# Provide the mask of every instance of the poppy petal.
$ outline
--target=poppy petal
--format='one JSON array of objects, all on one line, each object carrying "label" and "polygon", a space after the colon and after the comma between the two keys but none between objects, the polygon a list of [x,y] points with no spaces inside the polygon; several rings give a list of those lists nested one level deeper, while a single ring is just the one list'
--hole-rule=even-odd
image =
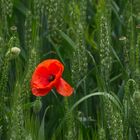
[{"label": "poppy petal", "polygon": [[60,78],[55,87],[56,87],[57,92],[63,96],[69,96],[73,93],[74,89],[62,78]]},{"label": "poppy petal", "polygon": [[33,86],[35,86],[41,88],[45,88],[46,86],[47,84],[48,86],[49,81],[48,83],[48,79],[47,79],[49,74],[48,73],[47,69],[44,67],[38,67],[35,71],[32,77],[31,84]]},{"label": "poppy petal", "polygon": [[44,89],[32,88],[32,91],[33,95],[38,96],[44,96],[49,93],[51,89],[46,89],[48,88]]}]

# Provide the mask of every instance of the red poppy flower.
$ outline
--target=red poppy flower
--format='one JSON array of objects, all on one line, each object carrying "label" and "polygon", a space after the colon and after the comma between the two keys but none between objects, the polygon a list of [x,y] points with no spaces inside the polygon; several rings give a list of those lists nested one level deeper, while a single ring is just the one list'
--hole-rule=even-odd
[{"label": "red poppy flower", "polygon": [[58,93],[64,96],[70,96],[73,92],[73,88],[62,78],[62,74],[64,70],[64,67],[62,63],[55,59],[48,59],[39,64],[35,70],[32,76],[31,83],[31,87],[32,93],[36,96],[44,96],[50,92],[52,88],[54,88],[55,87]]}]

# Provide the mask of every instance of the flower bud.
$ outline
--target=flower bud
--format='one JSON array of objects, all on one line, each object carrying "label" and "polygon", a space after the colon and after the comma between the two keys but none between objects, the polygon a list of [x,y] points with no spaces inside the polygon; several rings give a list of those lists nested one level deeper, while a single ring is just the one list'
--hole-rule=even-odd
[{"label": "flower bud", "polygon": [[19,55],[21,51],[20,48],[16,47],[12,47],[7,53],[6,56],[10,58],[10,59],[14,59],[15,58]]},{"label": "flower bud", "polygon": [[11,47],[11,52],[14,56],[18,56],[19,55],[21,50],[19,50],[21,49],[17,47],[13,47],[12,49]]},{"label": "flower bud", "polygon": [[133,97],[134,101],[139,102],[140,102],[140,91],[135,91],[133,95]]},{"label": "flower bud", "polygon": [[33,108],[34,113],[39,113],[39,111],[40,111],[42,107],[42,103],[40,99],[38,99],[34,101]]},{"label": "flower bud", "polygon": [[9,29],[11,29],[11,31],[17,31],[17,27],[15,26],[13,26]]},{"label": "flower bud", "polygon": [[123,36],[118,39],[121,41],[125,41],[127,38],[124,36]]}]

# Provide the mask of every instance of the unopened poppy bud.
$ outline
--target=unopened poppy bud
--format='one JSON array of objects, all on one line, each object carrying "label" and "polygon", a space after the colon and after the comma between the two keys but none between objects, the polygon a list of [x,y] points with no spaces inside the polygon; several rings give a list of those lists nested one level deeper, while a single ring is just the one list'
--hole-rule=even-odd
[{"label": "unopened poppy bud", "polygon": [[123,36],[118,39],[121,41],[125,41],[127,38],[124,36]]},{"label": "unopened poppy bud", "polygon": [[17,27],[15,26],[13,26],[9,29],[11,29],[11,31],[17,31]]},{"label": "unopened poppy bud", "polygon": [[42,103],[40,99],[39,99],[35,100],[35,101],[33,105],[33,109],[34,113],[38,113],[41,109],[42,107]]},{"label": "unopened poppy bud", "polygon": [[0,42],[3,42],[3,38],[1,36],[0,38]]},{"label": "unopened poppy bud", "polygon": [[140,29],[140,24],[139,24],[135,26],[137,27],[135,28]]},{"label": "unopened poppy bud", "polygon": [[16,47],[12,47],[7,53],[6,55],[9,57],[10,57],[10,59],[16,58],[20,53],[21,52],[20,48]]},{"label": "unopened poppy bud", "polygon": [[133,97],[134,101],[139,102],[140,100],[140,91],[135,91],[133,95]]},{"label": "unopened poppy bud", "polygon": [[17,47],[13,47],[12,49],[11,47],[11,53],[16,56],[18,56],[19,55],[21,50],[19,50],[21,49]]}]

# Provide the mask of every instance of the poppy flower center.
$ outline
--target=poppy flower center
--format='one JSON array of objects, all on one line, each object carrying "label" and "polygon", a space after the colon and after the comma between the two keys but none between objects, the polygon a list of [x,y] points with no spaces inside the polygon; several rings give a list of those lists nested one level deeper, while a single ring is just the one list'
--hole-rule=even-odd
[{"label": "poppy flower center", "polygon": [[50,82],[52,82],[55,78],[55,76],[53,75],[49,75],[48,80]]}]

